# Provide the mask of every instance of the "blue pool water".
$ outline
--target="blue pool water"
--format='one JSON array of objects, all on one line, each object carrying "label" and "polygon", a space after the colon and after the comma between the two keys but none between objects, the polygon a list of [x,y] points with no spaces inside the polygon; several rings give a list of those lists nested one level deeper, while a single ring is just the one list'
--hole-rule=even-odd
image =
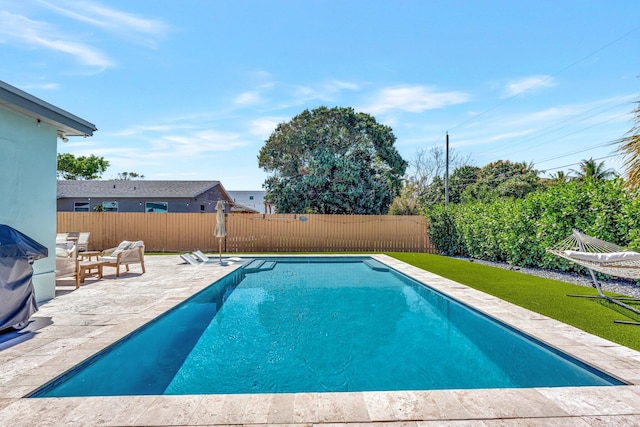
[{"label": "blue pool water", "polygon": [[616,385],[622,383],[503,325],[369,258],[278,258],[276,262],[255,261],[228,276],[35,393],[33,397],[109,395],[314,392],[534,387]]}]

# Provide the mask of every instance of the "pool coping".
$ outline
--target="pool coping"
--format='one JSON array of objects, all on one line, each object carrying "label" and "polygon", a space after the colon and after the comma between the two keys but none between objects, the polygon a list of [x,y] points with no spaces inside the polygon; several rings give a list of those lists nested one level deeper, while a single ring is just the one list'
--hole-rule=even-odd
[{"label": "pool coping", "polygon": [[28,399],[23,397],[100,350],[239,267],[239,264],[191,266],[183,263],[177,255],[169,256],[146,256],[145,261],[147,273],[141,275],[135,268],[117,278],[107,270],[102,281],[89,280],[81,287],[44,304],[32,318],[32,324],[8,341],[0,343],[0,422],[13,425],[182,425],[294,424],[395,423],[404,425],[438,423],[473,425],[528,425],[533,424],[600,425],[604,423],[640,424],[640,352],[611,342],[384,255],[369,255],[379,261],[421,282],[629,384],[625,386],[375,392],[162,396],[128,396]]}]

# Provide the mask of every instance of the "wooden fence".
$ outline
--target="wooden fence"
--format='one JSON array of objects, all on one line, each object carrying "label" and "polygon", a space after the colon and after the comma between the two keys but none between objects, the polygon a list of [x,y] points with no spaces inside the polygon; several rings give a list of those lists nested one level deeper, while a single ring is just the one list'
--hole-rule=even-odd
[{"label": "wooden fence", "polygon": [[[223,241],[223,251],[229,253],[270,252],[339,252],[358,251],[436,252],[429,239],[426,218],[417,216],[356,215],[233,214],[226,216],[227,237]],[[117,246],[121,240],[144,240],[147,252],[185,252],[199,249],[206,252],[218,252],[218,240],[212,235],[217,220],[215,213],[126,213],[104,212],[57,212],[57,232],[81,231],[90,233],[89,250],[99,250]]]}]

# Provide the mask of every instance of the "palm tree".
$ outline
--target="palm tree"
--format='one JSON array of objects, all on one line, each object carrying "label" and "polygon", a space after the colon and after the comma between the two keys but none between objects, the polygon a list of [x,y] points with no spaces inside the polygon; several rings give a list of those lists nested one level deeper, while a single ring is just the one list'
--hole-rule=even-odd
[{"label": "palm tree", "polygon": [[576,174],[576,179],[583,181],[588,179],[599,180],[603,180],[615,177],[617,173],[612,169],[605,169],[604,161],[597,163],[597,161],[592,158],[588,159],[589,160],[584,159],[579,163],[580,170],[570,170]]},{"label": "palm tree", "polygon": [[557,184],[561,183],[565,183],[571,180],[571,176],[563,171],[557,171],[556,173],[552,174],[550,178],[551,182]]},{"label": "palm tree", "polygon": [[633,111],[635,124],[634,124],[629,132],[627,132],[626,136],[613,143],[620,144],[618,151],[623,153],[625,157],[624,166],[626,169],[627,179],[626,183],[628,187],[633,188],[640,186],[640,101],[638,101],[635,110]]}]

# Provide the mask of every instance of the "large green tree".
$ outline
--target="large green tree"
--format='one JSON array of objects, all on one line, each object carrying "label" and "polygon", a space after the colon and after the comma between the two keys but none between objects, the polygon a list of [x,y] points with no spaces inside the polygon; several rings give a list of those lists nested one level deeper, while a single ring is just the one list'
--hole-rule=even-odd
[{"label": "large green tree", "polygon": [[99,179],[109,166],[109,162],[102,157],[95,156],[95,155],[75,157],[72,153],[59,153],[57,156],[57,177],[67,180],[90,180]]},{"label": "large green tree", "polygon": [[261,149],[258,158],[260,167],[271,174],[264,183],[268,201],[274,204],[280,213],[361,214],[384,214],[402,187],[402,181],[407,165],[394,146],[396,139],[390,127],[377,123],[374,117],[364,113],[357,113],[351,108],[336,107],[330,108],[322,106],[311,111],[305,110],[288,122],[278,125]]},{"label": "large green tree", "polygon": [[537,190],[541,184],[536,171],[531,164],[522,163],[505,160],[500,160],[488,164],[477,171],[477,179],[475,183],[466,187],[463,192],[461,197],[463,201],[468,202],[476,200],[489,201],[496,198],[503,197],[522,198],[527,194]]},{"label": "large green tree", "polygon": [[481,168],[469,165],[467,165],[456,168],[450,177],[449,182],[449,199],[451,203],[460,203],[462,195],[466,188],[472,186],[477,182],[479,173]]}]

